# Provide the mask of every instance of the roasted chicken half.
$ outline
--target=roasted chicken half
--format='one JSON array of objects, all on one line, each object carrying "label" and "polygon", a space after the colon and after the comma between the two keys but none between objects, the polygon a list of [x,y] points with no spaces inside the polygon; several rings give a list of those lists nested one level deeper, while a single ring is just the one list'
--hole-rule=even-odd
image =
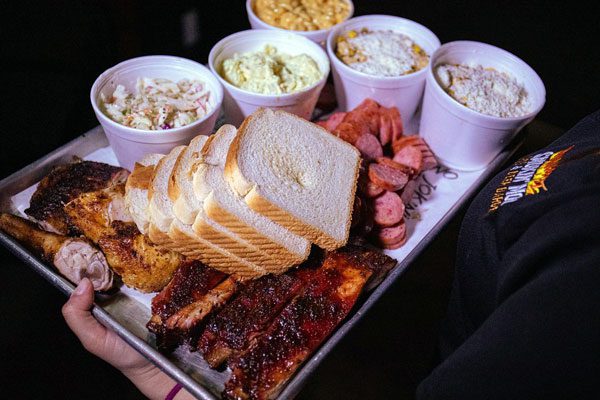
[{"label": "roasted chicken half", "polygon": [[174,272],[186,259],[178,253],[161,248],[155,245],[139,232],[125,208],[124,197],[124,185],[120,184],[110,188],[93,192],[83,193],[68,203],[65,207],[65,211],[73,225],[79,229],[84,235],[100,247],[112,269],[120,276],[125,284],[143,292],[153,292],[161,290],[170,280]]}]

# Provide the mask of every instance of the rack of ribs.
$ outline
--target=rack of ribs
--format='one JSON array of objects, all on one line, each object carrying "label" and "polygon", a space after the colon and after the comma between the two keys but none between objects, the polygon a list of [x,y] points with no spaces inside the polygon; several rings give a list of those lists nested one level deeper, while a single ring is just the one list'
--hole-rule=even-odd
[{"label": "rack of ribs", "polygon": [[156,335],[157,346],[162,350],[171,351],[177,345],[191,342],[192,332],[177,329],[174,321],[179,317],[171,318],[185,308],[192,304],[205,299],[208,293],[228,278],[226,275],[197,261],[189,261],[180,266],[175,272],[172,279],[164,289],[152,299],[152,316],[147,325],[148,329]]},{"label": "rack of ribs", "polygon": [[71,224],[67,215],[64,210],[64,205],[83,193],[95,191],[113,186],[125,182],[129,173],[126,169],[98,162],[88,161],[80,161],[56,167],[45,177],[41,180],[30,200],[30,207],[24,211],[30,218],[38,223],[44,230],[64,235],[76,236],[81,233],[76,227]]},{"label": "rack of ribs", "polygon": [[373,266],[367,257],[357,257],[358,248],[347,251],[328,252],[322,266],[313,274],[305,287],[281,312],[264,332],[245,351],[231,359],[229,364],[232,371],[230,380],[226,382],[223,397],[230,399],[272,399],[279,393],[284,384],[301,364],[331,333],[338,324],[348,315],[373,272]]},{"label": "rack of ribs", "polygon": [[153,292],[161,290],[171,279],[175,270],[187,260],[180,254],[157,246],[148,240],[146,236],[141,234],[133,222],[122,221],[128,217],[124,204],[124,185],[120,184],[110,188],[93,192],[84,193],[67,203],[64,209],[69,218],[70,222],[101,249],[113,271],[119,275],[125,284],[143,292]]},{"label": "rack of ribs", "polygon": [[76,285],[85,277],[89,278],[95,290],[102,291],[109,290],[113,285],[113,275],[103,254],[88,240],[84,238],[73,238],[45,231],[39,228],[32,222],[10,214],[0,214],[0,229],[13,237],[30,249],[37,253],[43,260],[55,266],[60,273]]},{"label": "rack of ribs", "polygon": [[297,267],[289,270],[283,275],[266,275],[253,281],[246,282],[245,286],[241,288],[237,296],[217,313],[211,316],[198,343],[198,349],[211,367],[216,368],[223,364],[226,360],[244,350],[264,332],[281,311],[306,285],[311,278],[322,265],[323,253],[319,250],[314,249],[307,260]]},{"label": "rack of ribs", "polygon": [[198,349],[211,367],[217,368],[235,352],[239,352],[246,348],[253,339],[262,333],[279,313],[300,290],[304,285],[304,281],[295,274],[288,273],[283,275],[266,275],[254,281],[248,282],[238,295],[219,312],[211,317],[198,343]]},{"label": "rack of ribs", "polygon": [[280,275],[266,275],[256,280],[240,283],[207,267],[190,264],[179,268],[168,285],[153,300],[152,309],[153,315],[147,326],[156,336],[159,348],[170,351],[177,345],[187,343],[194,350],[199,350],[211,367],[216,368],[227,360],[232,370],[230,381],[225,386],[224,397],[239,399],[266,399],[275,397],[297,368],[331,333],[348,314],[361,293],[374,283],[378,283],[395,264],[395,260],[377,251],[358,245],[349,245],[334,252],[322,253],[315,250],[305,263]]},{"label": "rack of ribs", "polygon": [[177,343],[187,343],[191,350],[196,350],[197,341],[209,316],[216,312],[228,302],[236,293],[240,284],[234,277],[229,277],[211,289],[202,297],[179,310],[169,317],[164,323],[167,340],[167,345],[170,344],[169,338],[178,338]]}]

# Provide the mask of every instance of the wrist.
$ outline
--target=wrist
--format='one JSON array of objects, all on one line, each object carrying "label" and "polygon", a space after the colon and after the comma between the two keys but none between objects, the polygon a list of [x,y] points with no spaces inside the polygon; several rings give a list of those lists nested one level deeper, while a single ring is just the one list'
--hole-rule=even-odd
[{"label": "wrist", "polygon": [[147,366],[130,369],[123,369],[121,372],[147,397],[154,400],[163,400],[167,395],[176,382],[158,368],[149,362]]},{"label": "wrist", "polygon": [[[147,366],[121,371],[145,396],[152,400],[164,400],[178,383],[153,364],[149,362]],[[172,400],[192,400],[195,398],[183,388],[176,393]]]},{"label": "wrist", "polygon": [[[149,362],[147,366],[126,370],[122,370],[122,373],[147,397],[152,400],[164,400],[178,383],[157,367]],[[176,393],[172,400],[193,400],[194,398],[183,388]]]},{"label": "wrist", "polygon": [[140,366],[120,368],[119,369],[128,379],[134,383],[150,381],[156,379],[161,372],[155,365],[148,361],[146,364]]}]

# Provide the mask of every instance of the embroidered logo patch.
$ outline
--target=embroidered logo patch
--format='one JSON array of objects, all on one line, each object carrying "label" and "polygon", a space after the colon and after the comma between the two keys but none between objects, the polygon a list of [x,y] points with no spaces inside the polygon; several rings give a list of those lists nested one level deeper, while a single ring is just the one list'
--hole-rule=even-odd
[{"label": "embroidered logo patch", "polygon": [[566,153],[571,150],[574,146],[555,152],[550,151],[523,158],[519,160],[512,166],[503,180],[495,191],[488,211],[491,212],[506,204],[514,202],[527,195],[534,195],[548,190],[545,183],[547,178],[553,173]]}]

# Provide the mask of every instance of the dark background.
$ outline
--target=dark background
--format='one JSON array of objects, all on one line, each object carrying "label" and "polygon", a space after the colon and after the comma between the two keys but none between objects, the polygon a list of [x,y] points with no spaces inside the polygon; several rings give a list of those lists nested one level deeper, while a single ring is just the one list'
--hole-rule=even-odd
[{"label": "dark background", "polygon": [[[2,78],[0,177],[7,176],[98,124],[89,102],[89,90],[95,78],[106,69],[122,60],[141,55],[158,54],[178,55],[205,63],[211,46],[226,35],[249,28],[243,1],[111,1],[8,2],[2,6],[0,26]],[[522,58],[536,70],[546,85],[547,103],[537,119],[561,128],[568,128],[580,119],[600,107],[600,60],[598,46],[600,31],[597,13],[575,2],[562,2],[558,6],[546,1],[507,1],[490,4],[479,1],[458,3],[425,1],[383,1],[355,0],[355,15],[376,14],[398,15],[420,22],[437,34],[442,43],[462,39],[482,41],[504,48]],[[383,297],[358,326],[321,365],[300,395],[301,399],[334,398],[358,399],[371,398],[411,398],[416,385],[428,373],[433,357],[438,323],[444,312],[452,276],[454,250],[462,212],[444,230],[440,236]],[[135,388],[114,369],[85,352],[61,319],[60,308],[65,299],[60,293],[1,247],[0,274],[3,284],[0,318],[2,324],[0,345],[2,397],[26,399],[82,398],[141,398]],[[543,123],[536,133],[539,144],[545,144],[557,135],[558,130],[545,130]],[[182,21],[190,21],[185,35]]]}]

